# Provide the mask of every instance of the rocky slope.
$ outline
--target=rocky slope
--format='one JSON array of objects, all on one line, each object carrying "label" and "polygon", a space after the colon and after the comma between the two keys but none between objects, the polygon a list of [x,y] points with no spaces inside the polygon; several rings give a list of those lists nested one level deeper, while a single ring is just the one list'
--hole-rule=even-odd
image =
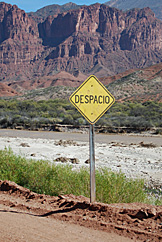
[{"label": "rocky slope", "polygon": [[0,83],[0,97],[6,96],[4,97],[11,96],[15,96],[20,94],[14,89],[10,87],[6,84],[4,83]]},{"label": "rocky slope", "polygon": [[[130,100],[144,102],[142,101],[152,100],[162,102],[162,63],[161,63],[142,69],[131,69],[113,76],[98,78],[108,89],[115,97],[116,101],[125,101]],[[80,73],[77,77],[65,72],[61,72],[53,77],[45,76],[39,79],[39,81],[18,81],[11,83],[10,88],[13,88],[9,91],[8,88],[7,82],[5,83],[6,91],[5,93],[3,85],[3,93],[0,88],[0,97],[3,96],[17,95],[19,92],[19,95],[25,94],[25,96],[21,96],[21,99],[44,100],[59,98],[63,98],[68,99],[69,97],[84,80],[88,77]],[[8,93],[12,90],[11,94]]]},{"label": "rocky slope", "polygon": [[147,68],[134,70],[130,70],[124,73],[119,74],[113,77],[109,77],[101,78],[102,82],[109,84],[108,88],[114,95],[118,101],[126,101],[128,100],[144,102],[144,101],[151,100],[155,101],[162,102],[162,63],[158,63],[160,64],[154,65],[152,66]]},{"label": "rocky slope", "polygon": [[96,74],[97,77],[108,76],[122,72],[129,69],[142,68],[160,62],[162,58],[162,22],[155,18],[154,14],[148,7],[141,10],[136,9],[125,12],[100,4],[96,4],[89,6],[84,6],[76,10],[71,10],[58,15],[48,16],[46,20],[38,24],[23,11],[14,5],[2,3],[0,5],[0,81],[8,83],[9,87],[14,82],[20,82],[28,81],[31,86],[45,76],[52,78],[61,71],[66,71],[76,76],[83,75]]},{"label": "rocky slope", "polygon": [[104,3],[107,5],[111,7],[114,7],[122,10],[126,10],[136,8],[142,8],[147,7],[151,8],[153,12],[154,12],[156,17],[162,20],[162,4],[161,0],[151,1],[153,0],[136,0],[138,1],[130,0],[111,0],[107,2]]}]

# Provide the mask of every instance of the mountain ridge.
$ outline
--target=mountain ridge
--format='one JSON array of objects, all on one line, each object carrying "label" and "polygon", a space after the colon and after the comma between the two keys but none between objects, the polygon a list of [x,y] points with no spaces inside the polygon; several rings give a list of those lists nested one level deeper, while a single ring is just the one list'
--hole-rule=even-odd
[{"label": "mountain ridge", "polygon": [[[140,8],[149,7],[155,14],[155,16],[161,20],[162,20],[162,5],[161,0],[151,1],[153,0],[139,0],[135,1],[131,0],[111,0],[109,1],[104,3],[102,3],[111,7],[114,7],[121,10],[129,10],[135,8]],[[35,12],[28,12],[28,15],[34,18],[39,22],[46,19],[49,15],[56,15],[63,12],[67,12],[68,10],[77,9],[78,9],[86,5],[78,5],[72,2],[70,2],[62,5],[56,4],[52,4],[39,9]]]},{"label": "mountain ridge", "polygon": [[155,14],[155,16],[161,20],[162,20],[162,4],[161,0],[151,1],[153,0],[135,0],[137,1],[131,0],[110,0],[110,1],[103,3],[111,7],[114,7],[123,10],[128,10],[134,8],[140,8],[149,7]]},{"label": "mountain ridge", "polygon": [[78,5],[74,3],[70,2],[62,5],[56,4],[49,5],[39,9],[35,12],[29,12],[27,13],[29,17],[31,17],[38,23],[45,21],[45,20],[49,15],[53,15],[57,16],[57,15],[70,10],[73,10],[81,8],[84,5]]},{"label": "mountain ridge", "polygon": [[[70,82],[70,86],[76,81],[81,82],[79,75],[86,76],[93,73],[98,77],[111,76],[130,69],[144,68],[162,61],[162,22],[156,18],[153,12],[149,8],[129,10],[125,12],[102,4],[95,4],[67,11],[56,15],[48,16],[45,21],[38,23],[31,18],[24,10],[21,10],[15,5],[0,3],[0,68],[1,72],[0,79],[0,83],[4,83],[11,87],[14,83],[19,84],[28,82],[31,87],[38,86],[36,83],[42,82],[42,78],[46,77],[50,80],[54,80],[56,75],[64,71],[70,73],[73,77]],[[61,82],[68,83],[68,78]],[[61,83],[60,79],[56,83]]]}]

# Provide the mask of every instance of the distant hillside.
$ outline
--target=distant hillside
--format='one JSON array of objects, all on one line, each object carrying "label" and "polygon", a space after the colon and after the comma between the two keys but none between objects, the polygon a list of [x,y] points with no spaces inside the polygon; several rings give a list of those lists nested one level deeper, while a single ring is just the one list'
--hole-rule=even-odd
[{"label": "distant hillside", "polygon": [[[150,100],[162,102],[162,63],[157,64],[148,68],[132,70],[129,70],[123,73],[118,74],[114,76],[108,77],[98,78],[108,89],[115,97],[116,101],[129,101],[127,100],[143,102]],[[20,99],[44,100],[60,98],[67,99],[86,78],[86,76],[78,76],[80,79],[77,81],[77,78],[67,73],[59,73],[53,80],[46,77],[39,82],[32,85],[26,81],[22,83],[22,86],[20,86],[20,83],[14,83],[10,86],[14,89],[18,91],[23,91],[21,92],[25,94]],[[68,79],[65,78],[67,75]],[[26,90],[28,86],[28,91]],[[2,96],[7,96],[6,94]]]},{"label": "distant hillside", "polygon": [[44,21],[49,15],[54,15],[58,16],[57,15],[70,10],[78,9],[82,6],[71,2],[68,3],[63,5],[54,4],[46,6],[40,9],[35,12],[30,12],[29,11],[28,16],[32,17],[35,21],[39,23],[40,22]]},{"label": "distant hillside", "polygon": [[137,1],[131,0],[111,0],[107,2],[104,3],[107,5],[111,7],[114,7],[123,10],[127,10],[135,8],[140,8],[149,7],[154,12],[156,17],[162,20],[162,0],[135,0]]},{"label": "distant hillside", "polygon": [[[161,102],[162,102],[162,63],[157,64],[151,67],[133,71],[128,74],[122,76],[122,77],[111,82],[108,86],[109,91],[112,92],[118,101],[127,101],[129,100],[134,101],[138,101],[142,102],[150,100]],[[106,82],[106,77],[104,81],[102,82]]]}]

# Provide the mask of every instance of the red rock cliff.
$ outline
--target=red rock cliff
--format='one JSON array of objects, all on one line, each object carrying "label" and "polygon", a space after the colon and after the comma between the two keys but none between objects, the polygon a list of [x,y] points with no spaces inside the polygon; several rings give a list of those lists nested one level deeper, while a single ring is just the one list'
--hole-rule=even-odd
[{"label": "red rock cliff", "polygon": [[138,68],[145,67],[158,62],[162,61],[162,22],[155,18],[154,14],[148,7],[141,10],[136,9],[125,12],[100,4],[96,4],[89,6],[85,6],[79,9],[60,14],[57,16],[49,16],[44,22],[37,25],[34,20],[29,18],[27,14],[16,6],[12,6],[1,2],[0,7],[0,66],[1,76],[0,80],[11,80],[34,79],[39,76],[48,75],[52,75],[61,70],[73,73],[79,70],[84,73],[97,74],[98,76],[111,75],[124,71],[131,68]]}]

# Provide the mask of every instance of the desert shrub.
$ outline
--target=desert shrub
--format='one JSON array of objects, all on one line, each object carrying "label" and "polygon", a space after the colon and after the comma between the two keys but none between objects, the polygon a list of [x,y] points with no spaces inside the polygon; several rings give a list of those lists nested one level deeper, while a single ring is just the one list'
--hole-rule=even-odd
[{"label": "desert shrub", "polygon": [[1,116],[0,121],[1,128],[2,127],[4,128],[7,127],[7,120],[8,122],[7,117]]},{"label": "desert shrub", "polygon": [[119,173],[110,171],[106,168],[102,168],[104,169],[98,170],[96,172],[96,191],[97,199],[104,202],[109,203],[122,203],[123,201],[129,203],[133,201],[134,202],[140,202],[145,201],[146,197],[146,195],[144,192],[144,181],[139,179],[127,179],[123,173],[119,172]]},{"label": "desert shrub", "polygon": [[[10,180],[33,191],[38,193],[42,193],[52,195],[67,194],[82,195],[88,197],[90,196],[90,180],[89,169],[81,168],[77,170],[73,170],[71,165],[63,165],[65,164],[57,165],[48,161],[40,160],[37,161],[33,160],[28,160],[20,156],[15,155],[11,149],[0,150],[0,180]],[[126,178],[124,174],[120,172],[119,173],[113,172],[106,168],[102,168],[104,169],[96,170],[96,197],[98,201],[106,203],[141,202],[149,201],[147,194],[144,188],[144,181],[139,179],[130,179]],[[162,204],[162,201],[158,200],[158,205]]]},{"label": "desert shrub", "polygon": [[75,123],[73,118],[72,115],[68,114],[67,114],[65,115],[64,115],[62,123],[65,124],[74,124]]},{"label": "desert shrub", "polygon": [[76,119],[76,124],[79,125],[85,125],[86,124],[86,120],[84,118],[80,117]]},{"label": "desert shrub", "polygon": [[[84,123],[82,116],[69,101],[65,99],[63,100],[59,99],[51,100],[42,100],[37,102],[32,100],[27,100],[23,101],[17,100],[6,100],[0,99],[0,128],[15,127],[19,123],[25,126],[26,121],[23,121],[23,119],[28,119],[28,123],[33,125],[36,118],[38,123],[35,122],[36,126],[39,126],[39,121],[41,125],[41,119],[44,118],[48,119],[49,124],[52,117],[55,121],[61,124],[72,124],[74,125],[87,124],[87,122],[84,118]],[[149,101],[144,103],[132,102],[116,103],[98,120],[97,124],[106,126],[110,127],[120,127],[122,126],[139,130],[143,129],[148,129],[152,127],[162,127],[162,103]]]},{"label": "desert shrub", "polygon": [[157,134],[162,135],[162,129],[157,129],[155,132],[155,134]]}]

